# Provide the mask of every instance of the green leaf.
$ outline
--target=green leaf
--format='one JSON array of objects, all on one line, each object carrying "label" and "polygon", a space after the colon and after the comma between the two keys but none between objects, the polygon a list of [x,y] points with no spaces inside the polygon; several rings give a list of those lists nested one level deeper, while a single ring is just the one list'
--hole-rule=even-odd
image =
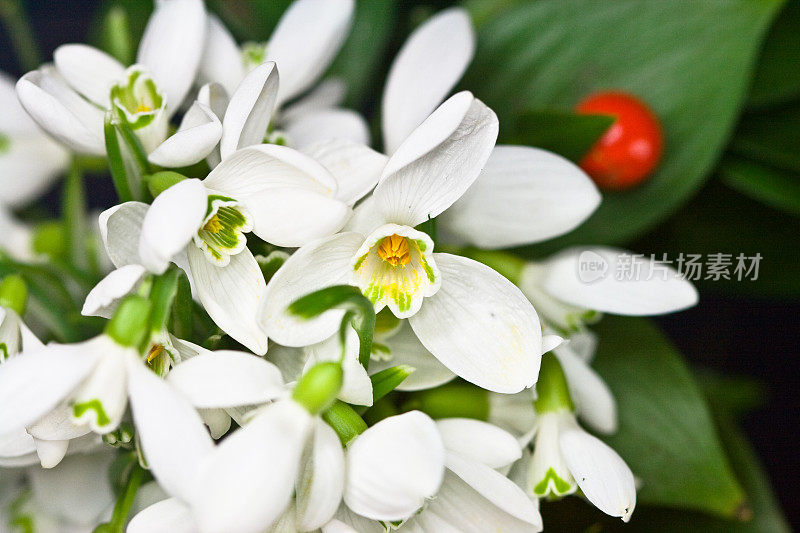
[{"label": "green leaf", "polygon": [[800,41],[797,37],[800,30],[800,2],[793,0],[787,3],[773,24],[764,42],[750,91],[748,103],[750,107],[773,105],[800,96],[800,70],[798,66],[798,57],[800,57]]},{"label": "green leaf", "polygon": [[749,113],[743,117],[736,131],[729,150],[738,155],[779,168],[800,173],[800,103],[796,103],[765,111]]},{"label": "green leaf", "polygon": [[597,90],[620,89],[638,95],[652,107],[663,123],[667,148],[659,168],[648,181],[632,191],[606,194],[598,211],[576,231],[554,241],[549,250],[559,249],[568,243],[619,243],[641,233],[678,208],[704,180],[718,158],[745,98],[748,85],[761,38],[781,4],[780,0],[731,0],[723,2],[675,0],[667,2],[631,0],[575,0],[569,2],[546,0],[525,3],[501,13],[479,29],[478,52],[464,83],[499,114],[502,140],[517,130],[517,118],[527,109],[571,109],[585,96]]},{"label": "green leaf", "polygon": [[580,160],[613,123],[615,119],[611,116],[603,115],[581,115],[570,112],[546,110],[531,110],[522,112],[516,122],[516,131],[512,133],[509,142],[516,144],[534,146],[555,152],[575,162]]},{"label": "green leaf", "polygon": [[736,158],[726,158],[723,162],[719,171],[722,179],[725,184],[742,193],[767,205],[794,215],[800,215],[800,174],[775,169],[753,162]]},{"label": "green leaf", "polygon": [[225,24],[239,39],[260,42],[266,42],[286,9],[290,6],[293,0],[210,0],[207,4],[212,10],[218,14]]},{"label": "green leaf", "polygon": [[622,456],[642,483],[637,498],[638,503],[692,509],[727,517],[735,517],[745,499],[742,489],[735,477],[722,448],[706,403],[684,361],[659,330],[644,318],[607,317],[596,329],[600,340],[594,367],[606,381],[617,399],[620,422],[618,433],[605,440]]},{"label": "green leaf", "polygon": [[378,372],[370,376],[373,390],[373,404],[395,389],[412,373],[416,370],[412,367],[407,365],[397,365]]},{"label": "green leaf", "polygon": [[103,19],[101,34],[102,43],[102,49],[107,51],[125,66],[134,63],[135,51],[132,39],[129,24],[128,12],[120,6],[112,6],[106,13]]},{"label": "green leaf", "polygon": [[402,411],[419,410],[427,414],[434,419],[454,417],[472,418],[480,420],[487,420],[489,413],[488,391],[466,383],[451,383],[436,388],[410,393],[402,406]]},{"label": "green leaf", "polygon": [[121,123],[113,118],[111,112],[107,112],[104,127],[104,135],[110,170],[117,193],[121,202],[144,199],[146,195],[144,177],[150,173],[150,168],[145,151],[136,135],[128,125]]},{"label": "green leaf", "polygon": [[339,437],[343,445],[347,446],[350,442],[367,429],[367,425],[354,409],[347,404],[337,399],[322,415],[323,420],[332,427]]}]

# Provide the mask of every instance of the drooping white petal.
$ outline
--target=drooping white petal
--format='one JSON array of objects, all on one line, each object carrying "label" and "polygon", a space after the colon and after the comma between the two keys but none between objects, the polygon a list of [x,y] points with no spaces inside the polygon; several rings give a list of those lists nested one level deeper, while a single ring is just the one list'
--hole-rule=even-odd
[{"label": "drooping white petal", "polygon": [[16,89],[20,103],[39,126],[54,138],[76,152],[94,155],[105,155],[105,144],[103,134],[104,111],[84,99],[69,87],[52,66],[45,66],[38,70],[27,73],[17,82]]},{"label": "drooping white petal", "polygon": [[27,426],[28,433],[33,437],[39,440],[72,440],[90,433],[90,427],[86,424],[76,424],[72,417],[73,409],[69,402],[64,402],[31,425]]},{"label": "drooping white petal", "polygon": [[214,112],[204,104],[196,101],[185,114],[176,133],[168,138],[149,154],[148,159],[153,164],[169,168],[178,168],[192,165],[202,160],[212,152],[219,142],[222,134],[222,125]]},{"label": "drooping white petal", "polygon": [[325,340],[337,331],[344,312],[340,310],[331,310],[314,319],[306,320],[288,314],[287,307],[299,298],[322,288],[349,282],[350,276],[350,264],[354,255],[363,241],[362,237],[355,233],[342,233],[329,238],[319,240],[302,247],[290,257],[271,279],[264,296],[264,303],[260,312],[260,320],[270,338],[285,346],[305,346]]},{"label": "drooping white petal", "polygon": [[261,238],[279,246],[296,247],[318,238],[333,234],[344,226],[351,213],[349,206],[335,198],[336,190],[336,180],[322,165],[302,153],[283,146],[273,145],[259,145],[239,150],[216,167],[204,181],[206,187],[237,199],[254,219],[253,231]]},{"label": "drooping white petal", "polygon": [[262,143],[274,109],[278,93],[279,83],[279,77],[278,70],[274,62],[265,62],[254,69],[244,78],[233,93],[224,116],[222,138],[220,144],[221,158],[225,159],[238,149],[245,147]]},{"label": "drooping white petal", "polygon": [[[372,383],[368,374],[359,361],[359,339],[354,329],[348,328],[346,336],[344,360],[342,362],[344,376],[342,386],[337,397],[347,403],[357,405],[372,406],[373,400],[373,394]],[[306,371],[317,362],[330,361],[340,361],[342,354],[342,349],[339,334],[335,334],[324,341],[305,348],[309,355],[305,364]]]},{"label": "drooping white petal", "polygon": [[340,106],[343,102],[347,93],[347,85],[344,80],[337,78],[327,78],[319,83],[310,91],[295,102],[283,107],[280,114],[281,121],[290,122],[308,113],[334,107]]},{"label": "drooping white petal", "polygon": [[459,376],[483,388],[497,392],[514,393],[533,385],[537,381],[542,351],[541,327],[535,311],[523,294],[508,280],[487,266],[466,258],[449,254],[435,253],[435,258],[441,272],[443,286],[434,296],[427,298],[419,312],[410,318],[409,322],[422,343],[442,363]]},{"label": "drooping white petal", "polygon": [[66,455],[69,443],[69,440],[46,440],[34,439],[36,446],[36,451],[43,469],[50,469],[56,467]]},{"label": "drooping white petal", "polygon": [[228,432],[232,424],[232,419],[230,414],[224,409],[197,409],[203,421],[209,429],[211,436],[216,440],[220,438]]},{"label": "drooping white petal", "polygon": [[111,86],[125,78],[125,67],[118,61],[108,54],[96,48],[83,44],[66,44],[58,47],[53,54],[54,62],[59,73],[73,89],[94,103],[107,109],[110,105],[109,99]]},{"label": "drooping white petal", "polygon": [[245,76],[244,64],[241,51],[233,37],[218,17],[209,13],[207,17],[206,39],[205,46],[198,73],[199,82],[203,84],[214,82],[218,83],[224,87],[228,94],[232,94]]},{"label": "drooping white petal", "polygon": [[139,254],[143,265],[152,272],[160,274],[166,270],[175,255],[186,247],[200,228],[206,215],[207,207],[207,191],[202,182],[196,179],[187,179],[179,182],[161,193],[153,202],[143,220],[139,248]]},{"label": "drooping white petal", "polygon": [[429,389],[446,383],[456,378],[455,374],[437,360],[425,347],[419,340],[407,321],[403,321],[401,328],[398,332],[387,339],[379,340],[379,344],[384,344],[389,350],[388,357],[376,361],[372,361],[370,365],[370,372],[374,373],[398,365],[407,365],[415,369],[397,388],[397,390],[411,391]]},{"label": "drooping white petal", "polygon": [[30,469],[29,476],[34,498],[43,511],[68,523],[91,526],[96,524],[102,512],[114,502],[114,496],[108,479],[108,470],[114,455],[110,453],[97,453],[93,454],[78,454],[68,457],[55,469]]},{"label": "drooping white petal", "polygon": [[212,320],[230,336],[260,356],[266,353],[268,347],[266,334],[257,321],[257,314],[265,295],[266,286],[263,274],[253,255],[247,248],[230,258],[228,266],[220,267],[208,261],[202,251],[196,246],[191,245],[187,247],[191,274],[198,297]]},{"label": "drooping white petal", "polygon": [[80,387],[76,390],[73,402],[73,417],[76,424],[88,424],[95,433],[105,434],[118,428],[127,406],[127,378],[126,359],[128,355],[136,357],[136,353],[134,349],[122,347],[105,335],[98,337],[98,341],[103,340],[101,356],[92,372]]},{"label": "drooping white petal", "polygon": [[581,224],[599,205],[601,197],[590,178],[573,163],[551,152],[526,146],[496,146],[478,178],[469,189],[443,216],[442,223],[448,230],[468,244],[491,249],[501,248],[539,242],[564,234]]},{"label": "drooping white petal", "polygon": [[351,206],[374,188],[388,159],[383,155],[363,144],[357,143],[347,139],[339,138],[312,144],[301,150],[324,166],[336,179],[338,186],[337,198]]},{"label": "drooping white petal", "polygon": [[112,271],[91,290],[87,296],[82,309],[81,314],[85,316],[98,316],[110,319],[120,298],[130,293],[141,280],[147,271],[143,266],[136,264],[128,264]]},{"label": "drooping white petal", "polygon": [[455,474],[490,502],[510,515],[541,529],[542,525],[542,520],[538,509],[527,495],[515,484],[503,475],[483,463],[469,460],[456,453],[447,453],[446,458],[447,468]]},{"label": "drooping white petal", "polygon": [[547,334],[542,336],[542,352],[543,354],[553,350],[562,345],[566,341],[562,337],[552,334]]},{"label": "drooping white petal", "polygon": [[462,76],[473,56],[475,47],[475,37],[469,16],[464,9],[454,8],[440,12],[415,30],[405,43],[392,64],[384,91],[382,106],[382,125],[386,152],[392,154],[408,136],[444,99]]},{"label": "drooping white petal", "polygon": [[570,343],[555,350],[555,354],[561,365],[566,378],[571,397],[575,405],[578,414],[592,429],[605,434],[611,434],[616,432],[618,424],[617,407],[613,394],[605,382],[588,364],[572,352]]},{"label": "drooping white petal", "polygon": [[623,250],[605,247],[569,249],[547,260],[544,266],[547,270],[543,282],[543,290],[563,301],[586,309],[622,315],[642,316],[668,313],[691,307],[697,303],[698,295],[693,285],[683,278],[671,267],[657,264],[650,260]]},{"label": "drooping white petal", "polygon": [[[24,427],[20,427],[16,431],[0,434],[0,460],[12,458],[17,458],[35,453],[36,447],[33,438],[27,432]],[[5,466],[1,461],[0,466]]]},{"label": "drooping white petal", "polygon": [[265,403],[281,395],[285,390],[280,372],[277,367],[261,358],[245,352],[227,351],[220,351],[198,355],[178,365],[167,375],[167,381],[189,399],[196,408],[221,408],[252,404]]},{"label": "drooping white petal", "polygon": [[498,120],[493,111],[467,91],[463,91],[448,99],[409,136],[390,158],[373,193],[382,212],[388,221],[413,227],[440,214],[464,194],[478,176],[492,150],[498,134]]},{"label": "drooping white petal", "polygon": [[149,208],[148,204],[140,202],[127,202],[110,208],[102,212],[99,217],[100,234],[109,258],[117,268],[131,264],[140,264],[141,260],[139,256],[139,245],[143,221]]},{"label": "drooping white petal", "polygon": [[127,525],[126,533],[196,533],[197,527],[190,510],[186,505],[176,498],[170,498],[150,505],[135,515]]},{"label": "drooping white petal", "polygon": [[335,139],[343,139],[367,146],[370,142],[369,128],[364,118],[358,113],[349,109],[337,108],[329,108],[312,111],[287,122],[284,127],[291,145],[299,149],[303,149],[315,143],[329,141]]},{"label": "drooping white petal", "polygon": [[0,403],[3,407],[0,411],[0,435],[9,433],[34,422],[56,407],[62,400],[66,399],[79,384],[91,373],[103,351],[99,349],[105,343],[102,336],[83,343],[64,345],[52,345],[37,351],[14,357],[0,366]]},{"label": "drooping white petal", "polygon": [[277,63],[281,73],[282,80],[279,101],[284,102],[304,91],[320,76],[336,55],[347,36],[352,18],[355,4],[353,0],[296,0],[283,15],[272,35],[266,49],[267,58]]},{"label": "drooping white petal", "polygon": [[350,445],[347,455],[347,482],[344,499],[349,508],[363,516],[378,520],[402,520],[409,517],[436,493],[442,481],[444,458],[444,448],[435,423],[426,415],[417,411],[413,411],[385,419],[368,429]]},{"label": "drooping white petal", "polygon": [[307,444],[296,486],[297,513],[299,530],[310,531],[318,529],[324,525],[333,517],[341,502],[345,481],[345,458],[340,441],[333,429],[317,417],[314,421],[314,434]]},{"label": "drooping white petal", "polygon": [[198,465],[213,449],[213,442],[198,414],[188,401],[155,374],[138,361],[132,359],[129,363],[129,383],[130,401],[138,436],[149,467],[156,479],[167,492],[186,501],[192,498],[196,488],[194,480]]},{"label": "drooping white petal", "polygon": [[156,9],[149,19],[140,43],[137,56],[137,62],[145,66],[152,75],[160,91],[166,95],[168,113],[172,114],[177,111],[184,98],[194,82],[204,49],[206,26],[206,13],[202,0],[162,0],[156,3]]},{"label": "drooping white petal", "polygon": [[311,418],[307,411],[291,400],[270,404],[248,424],[225,439],[210,458],[199,466],[196,497],[193,501],[193,509],[201,531],[235,531],[243,533],[258,533],[271,525],[288,505],[294,488],[301,455],[311,424]]},{"label": "drooping white petal", "polygon": [[[66,168],[69,160],[69,155],[65,148],[37,130],[33,133],[16,136],[9,136],[9,144],[6,151],[0,154],[0,202],[13,207],[22,205],[41,195]],[[0,132],[9,133],[4,124],[0,124]],[[16,95],[11,93],[16,104]]]},{"label": "drooping white petal", "polygon": [[636,491],[633,473],[621,457],[606,444],[581,429],[574,423],[561,429],[559,442],[566,464],[587,499],[602,511],[612,516],[617,516],[627,523],[634,510],[636,503]]},{"label": "drooping white petal", "polygon": [[353,211],[353,215],[344,227],[344,231],[351,231],[359,233],[365,237],[371,233],[377,228],[387,223],[386,218],[381,211],[380,207],[374,196],[370,193]]},{"label": "drooping white petal", "polygon": [[437,421],[437,425],[447,452],[454,452],[466,459],[479,462],[491,468],[499,468],[509,465],[521,457],[521,449],[515,438],[509,433],[489,423],[473,419],[457,418],[448,418]]}]

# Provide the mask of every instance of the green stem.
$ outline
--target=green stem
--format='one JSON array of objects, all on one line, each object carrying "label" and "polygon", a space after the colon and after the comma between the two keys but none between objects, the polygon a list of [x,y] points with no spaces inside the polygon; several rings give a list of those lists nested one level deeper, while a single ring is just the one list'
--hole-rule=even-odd
[{"label": "green stem", "polygon": [[153,307],[150,316],[150,329],[151,333],[156,333],[165,329],[169,318],[171,307],[177,293],[178,287],[178,279],[179,273],[177,269],[173,267],[168,270],[164,274],[154,277],[152,286],[148,297]]},{"label": "green stem", "polygon": [[11,0],[0,0],[0,19],[2,19],[15,50],[19,63],[23,70],[34,70],[42,63],[41,54],[26,14],[19,1]]},{"label": "green stem", "polygon": [[359,435],[367,429],[367,425],[354,409],[344,402],[337,400],[322,414],[322,419],[332,427],[339,437],[342,444],[346,446]]},{"label": "green stem", "polygon": [[80,271],[85,271],[88,266],[88,253],[85,245],[87,233],[86,208],[86,200],[83,185],[82,170],[77,161],[73,160],[64,185],[63,210],[62,214],[66,231],[67,250],[70,263]]},{"label": "green stem", "polygon": [[112,517],[110,521],[95,528],[94,533],[124,533],[125,525],[127,521],[137,493],[143,479],[145,471],[139,465],[134,465],[124,491],[116,503],[113,512]]}]

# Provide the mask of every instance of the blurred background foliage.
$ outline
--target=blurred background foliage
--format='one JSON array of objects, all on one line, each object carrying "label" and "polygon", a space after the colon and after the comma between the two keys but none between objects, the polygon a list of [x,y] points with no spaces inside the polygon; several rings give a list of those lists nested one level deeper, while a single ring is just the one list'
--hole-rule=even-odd
[{"label": "blurred background foliage", "polygon": [[[763,257],[758,281],[700,281],[701,310],[659,320],[675,341],[694,350],[723,354],[732,361],[751,352],[750,363],[733,365],[742,374],[764,375],[747,366],[763,353],[788,360],[798,354],[781,352],[780,346],[753,346],[774,341],[760,330],[768,321],[785,320],[769,331],[796,337],[793,312],[800,296],[800,0],[359,0],[352,34],[328,74],[348,81],[347,104],[362,112],[371,122],[377,145],[381,90],[392,58],[413,28],[439,9],[461,4],[471,12],[478,37],[476,56],[459,87],[471,90],[499,114],[501,129],[499,142],[545,147],[577,162],[606,130],[611,122],[606,118],[573,114],[575,104],[594,90],[623,89],[644,99],[661,118],[666,138],[665,156],[657,170],[645,183],[627,192],[605,193],[601,208],[575,232],[543,244],[513,250],[526,258],[539,258],[571,244],[616,244],[642,253],[760,253]],[[762,429],[781,421],[782,414],[797,408],[797,395],[778,407],[779,421],[764,420],[765,387],[749,377],[732,378],[698,368],[696,362],[710,362],[694,353],[691,365],[651,320],[608,317],[596,328],[600,338],[596,367],[612,388],[619,402],[620,432],[609,439],[640,479],[639,505],[629,526],[607,518],[577,498],[543,503],[543,512],[549,531],[626,531],[778,532],[791,530],[755,452],[736,423],[754,409],[762,419],[749,422],[750,437]],[[129,62],[152,8],[152,0],[75,1],[79,9],[55,17],[49,2],[27,2],[45,56],[66,40],[89,40]],[[290,0],[206,0],[240,41],[266,41]],[[58,272],[28,271],[34,303],[46,320],[49,313],[67,312],[75,320],[51,320],[58,340],[75,340],[91,327],[80,321],[79,305],[59,280]],[[799,513],[795,466],[778,463],[769,465],[778,496],[795,520]],[[716,321],[730,301],[742,309],[766,309],[756,320]],[[100,185],[89,196],[90,205],[107,205],[111,188]],[[789,426],[763,429],[770,436],[794,443]],[[5,259],[0,263],[0,275],[19,267]],[[36,49],[20,56],[20,63],[36,61]],[[91,24],[85,25],[81,14],[92,13]]]}]

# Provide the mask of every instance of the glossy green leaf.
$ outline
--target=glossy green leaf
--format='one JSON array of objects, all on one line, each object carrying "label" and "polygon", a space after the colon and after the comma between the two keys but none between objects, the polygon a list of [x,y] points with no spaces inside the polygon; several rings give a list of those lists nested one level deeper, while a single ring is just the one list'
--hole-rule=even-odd
[{"label": "glossy green leaf", "polygon": [[800,174],[768,167],[761,164],[736,158],[729,158],[724,161],[719,170],[720,176],[725,184],[742,193],[767,205],[795,215],[800,215]]},{"label": "glossy green leaf", "polygon": [[730,150],[735,154],[776,167],[800,173],[800,104],[796,103],[783,106],[766,111],[752,112],[745,115],[738,126],[730,145]]},{"label": "glossy green leaf", "polygon": [[800,40],[797,36],[800,32],[800,1],[792,0],[786,4],[770,29],[764,43],[755,73],[748,102],[751,107],[757,107],[776,104],[800,96],[800,68],[798,68],[798,58],[800,58]]},{"label": "glossy green leaf", "polygon": [[509,138],[509,143],[534,146],[555,152],[575,162],[579,161],[614,122],[614,117],[605,115],[581,115],[564,111],[532,110],[523,112],[516,121],[516,128]]},{"label": "glossy green leaf", "polygon": [[637,503],[691,509],[733,518],[743,505],[745,497],[726,457],[704,398],[682,358],[658,329],[645,319],[635,318],[606,317],[596,330],[600,340],[594,367],[606,381],[617,399],[620,423],[618,433],[605,440],[622,456],[642,483],[637,498]]},{"label": "glossy green leaf", "polygon": [[652,107],[663,123],[666,137],[666,153],[657,172],[645,183],[631,192],[605,194],[599,210],[577,230],[555,241],[549,249],[558,249],[569,243],[618,243],[644,232],[680,206],[705,179],[718,157],[745,98],[761,38],[781,4],[780,0],[739,0],[719,1],[673,0],[666,2],[635,0],[574,0],[569,2],[546,0],[522,4],[504,11],[480,28],[478,52],[464,84],[496,111],[501,121],[501,141],[516,130],[518,116],[526,109],[572,109],[586,94],[603,89],[622,89],[638,95]]}]

